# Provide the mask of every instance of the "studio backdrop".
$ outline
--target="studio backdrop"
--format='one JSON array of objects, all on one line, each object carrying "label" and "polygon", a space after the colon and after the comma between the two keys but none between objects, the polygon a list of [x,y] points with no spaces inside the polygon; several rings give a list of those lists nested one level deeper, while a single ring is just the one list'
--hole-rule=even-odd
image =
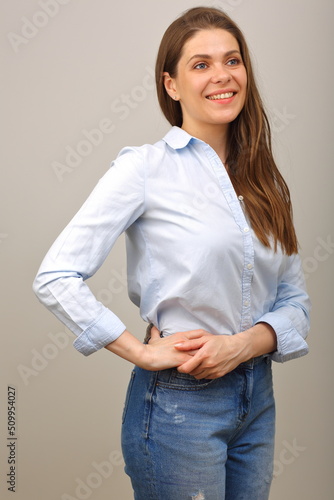
[{"label": "studio backdrop", "polygon": [[[308,289],[312,300],[312,325],[309,337],[310,355],[273,367],[277,409],[277,429],[274,478],[270,500],[328,500],[333,497],[333,296],[334,238],[333,215],[333,67],[332,60],[334,3],[330,0],[203,0],[197,4],[190,0],[150,0],[115,2],[107,0],[32,0],[0,2],[2,73],[1,221],[0,226],[1,290],[0,493],[1,499],[34,500],[132,500],[130,482],[124,472],[120,443],[121,416],[131,365],[103,349],[86,358],[72,347],[74,336],[38,302],[32,291],[32,282],[43,257],[56,237],[74,215],[122,147],[152,143],[160,139],[169,128],[158,107],[154,83],[155,58],[162,34],[170,23],[183,11],[195,5],[215,6],[223,9],[240,25],[250,46],[257,78],[271,123],[276,160],[290,187],[294,209],[294,216]],[[112,309],[139,339],[143,339],[146,326],[127,294],[125,247],[121,236],[101,269],[89,282],[99,300]]]}]

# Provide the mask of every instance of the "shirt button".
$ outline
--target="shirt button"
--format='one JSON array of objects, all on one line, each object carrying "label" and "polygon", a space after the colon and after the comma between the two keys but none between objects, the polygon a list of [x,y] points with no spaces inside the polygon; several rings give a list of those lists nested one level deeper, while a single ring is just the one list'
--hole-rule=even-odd
[{"label": "shirt button", "polygon": [[245,305],[246,307],[249,305],[249,301],[246,300],[244,303],[244,307]]},{"label": "shirt button", "polygon": [[253,265],[252,264],[248,264],[247,267],[248,271],[249,270],[253,269]]},{"label": "shirt button", "polygon": [[246,233],[249,232],[249,228],[247,227],[246,227],[242,230]]}]

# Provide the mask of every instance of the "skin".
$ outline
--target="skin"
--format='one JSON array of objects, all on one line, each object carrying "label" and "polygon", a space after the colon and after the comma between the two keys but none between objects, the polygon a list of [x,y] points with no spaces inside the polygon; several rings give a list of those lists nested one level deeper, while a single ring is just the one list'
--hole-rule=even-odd
[{"label": "skin", "polygon": [[[247,76],[236,39],[227,31],[219,29],[199,31],[185,44],[178,64],[176,77],[172,78],[168,73],[164,73],[164,82],[166,90],[171,97],[179,100],[183,115],[182,128],[192,135],[208,143],[216,152],[223,162],[226,158],[227,134],[229,123],[235,119],[242,109],[246,98]],[[156,371],[176,367],[181,372],[190,374],[199,379],[205,378],[214,379],[223,376],[234,369],[241,363],[258,356],[275,351],[277,347],[276,335],[270,324],[259,323],[248,330],[231,335],[214,335],[202,329],[176,333],[166,338],[160,338],[160,333],[154,326],[149,344],[143,344],[126,329],[117,340],[105,347],[110,351],[146,370]],[[208,95],[225,94],[228,90],[233,92],[233,98],[209,100]]]},{"label": "skin", "polygon": [[[164,76],[164,82],[167,93],[173,98],[178,100],[181,106],[183,119],[182,128],[190,134],[210,144],[223,161],[226,157],[226,143],[229,124],[239,115],[245,103],[247,84],[247,73],[241,57],[238,41],[228,32],[221,29],[211,29],[198,31],[184,46],[180,60],[177,67],[177,75],[173,78],[165,71]],[[225,93],[232,90],[234,94],[232,98],[209,100],[208,96]]]}]

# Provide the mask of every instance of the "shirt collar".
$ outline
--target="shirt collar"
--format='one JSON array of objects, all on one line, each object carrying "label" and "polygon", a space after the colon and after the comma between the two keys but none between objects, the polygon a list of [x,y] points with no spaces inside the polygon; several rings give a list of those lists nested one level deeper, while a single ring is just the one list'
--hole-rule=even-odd
[{"label": "shirt collar", "polygon": [[165,136],[163,139],[168,145],[174,149],[181,149],[187,146],[191,140],[195,139],[194,137],[189,134],[184,130],[176,126],[173,126]]}]

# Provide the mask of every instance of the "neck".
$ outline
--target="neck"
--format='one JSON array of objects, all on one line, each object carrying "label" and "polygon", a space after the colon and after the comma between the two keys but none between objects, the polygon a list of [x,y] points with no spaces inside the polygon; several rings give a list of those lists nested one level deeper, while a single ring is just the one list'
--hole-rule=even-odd
[{"label": "neck", "polygon": [[204,129],[188,126],[184,123],[181,128],[191,135],[201,140],[211,146],[224,164],[226,163],[227,151],[227,138],[228,126],[226,125],[219,127],[215,125],[211,127],[207,125]]}]

